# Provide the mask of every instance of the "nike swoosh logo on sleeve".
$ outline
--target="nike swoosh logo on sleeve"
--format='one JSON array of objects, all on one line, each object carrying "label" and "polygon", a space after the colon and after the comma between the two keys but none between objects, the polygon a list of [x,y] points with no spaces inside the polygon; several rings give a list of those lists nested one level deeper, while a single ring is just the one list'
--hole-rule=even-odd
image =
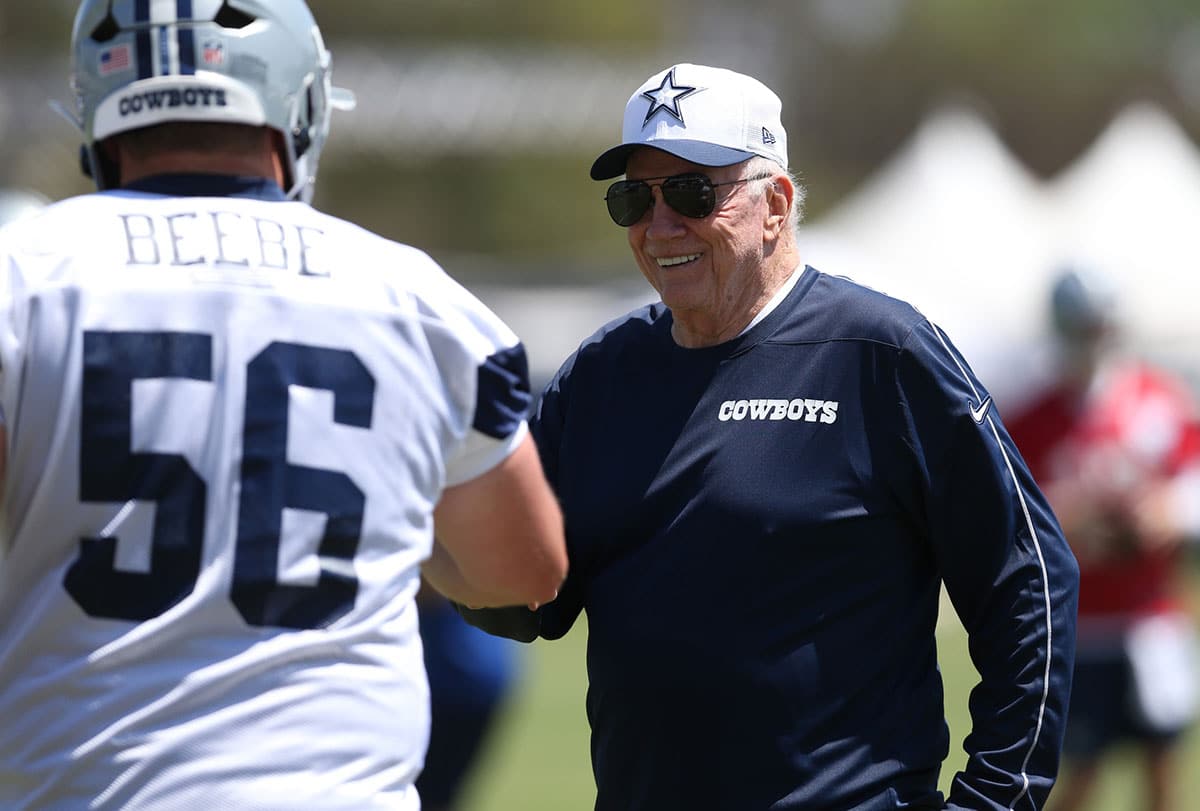
[{"label": "nike swoosh logo on sleeve", "polygon": [[972,418],[977,424],[981,424],[986,417],[992,403],[992,398],[988,395],[977,408],[968,400],[968,407]]}]

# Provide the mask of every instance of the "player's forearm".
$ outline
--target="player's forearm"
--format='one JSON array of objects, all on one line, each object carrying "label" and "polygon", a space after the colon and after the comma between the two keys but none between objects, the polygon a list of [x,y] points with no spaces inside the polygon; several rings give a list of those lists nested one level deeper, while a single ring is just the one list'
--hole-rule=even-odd
[{"label": "player's forearm", "polygon": [[477,607],[496,607],[510,605],[517,601],[510,598],[481,588],[467,578],[447,550],[439,543],[435,541],[432,554],[422,566],[422,574],[427,583],[440,593],[456,603]]},{"label": "player's forearm", "polygon": [[567,554],[563,533],[563,520],[557,501],[545,479],[532,440],[527,435],[504,461],[480,476],[445,489],[434,512],[436,544],[451,558],[455,567],[439,567],[443,561],[434,560],[431,581],[435,587],[455,590],[456,594],[470,594],[470,599],[456,600],[475,605],[520,605],[553,601],[567,573]]}]

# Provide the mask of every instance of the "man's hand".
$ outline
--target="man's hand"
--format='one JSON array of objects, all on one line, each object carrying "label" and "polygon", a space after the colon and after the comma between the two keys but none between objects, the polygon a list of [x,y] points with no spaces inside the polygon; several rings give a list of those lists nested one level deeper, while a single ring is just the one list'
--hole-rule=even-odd
[{"label": "man's hand", "polygon": [[457,603],[452,603],[460,615],[470,624],[490,634],[528,643],[534,641],[540,634],[541,616],[537,611],[523,606],[516,606],[500,608],[473,608]]}]

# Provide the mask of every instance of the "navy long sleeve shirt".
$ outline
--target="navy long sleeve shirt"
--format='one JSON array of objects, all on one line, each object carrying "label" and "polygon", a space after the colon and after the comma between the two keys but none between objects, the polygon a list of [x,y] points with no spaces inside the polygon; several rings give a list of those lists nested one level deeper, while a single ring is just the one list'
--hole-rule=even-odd
[{"label": "navy long sleeve shirt", "polygon": [[[584,609],[588,619],[588,710],[598,811],[942,808],[1041,809],[1055,776],[1070,686],[1078,573],[1062,533],[979,381],[940,330],[907,304],[809,267],[782,304],[741,337],[715,347],[685,350],[672,341],[670,311],[653,304],[608,325],[582,345],[548,386],[531,423],[547,474],[562,502],[572,568],[559,598],[535,614],[523,611],[517,636],[558,638]],[[982,680],[970,696],[969,761],[946,800],[938,789],[938,771],[950,748],[934,634],[942,582],[969,635],[970,653]]]}]

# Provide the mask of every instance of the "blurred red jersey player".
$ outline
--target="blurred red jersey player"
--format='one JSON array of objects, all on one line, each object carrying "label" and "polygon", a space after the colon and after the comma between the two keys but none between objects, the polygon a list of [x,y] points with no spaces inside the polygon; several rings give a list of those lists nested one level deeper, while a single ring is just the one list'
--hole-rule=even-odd
[{"label": "blurred red jersey player", "polygon": [[1198,675],[1194,630],[1177,584],[1187,542],[1200,536],[1200,424],[1197,406],[1185,384],[1170,373],[1139,360],[1120,357],[1115,348],[1119,326],[1116,291],[1111,281],[1100,275],[1072,270],[1058,276],[1052,288],[1051,313],[1062,364],[1056,381],[1016,414],[1006,415],[1011,434],[1057,514],[1081,567],[1076,670],[1064,751],[1070,768],[1056,795],[1060,811],[1082,808],[1096,776],[1101,757],[1111,745],[1130,740],[1145,750],[1148,808],[1159,811],[1170,807],[1172,744],[1196,716]]}]

